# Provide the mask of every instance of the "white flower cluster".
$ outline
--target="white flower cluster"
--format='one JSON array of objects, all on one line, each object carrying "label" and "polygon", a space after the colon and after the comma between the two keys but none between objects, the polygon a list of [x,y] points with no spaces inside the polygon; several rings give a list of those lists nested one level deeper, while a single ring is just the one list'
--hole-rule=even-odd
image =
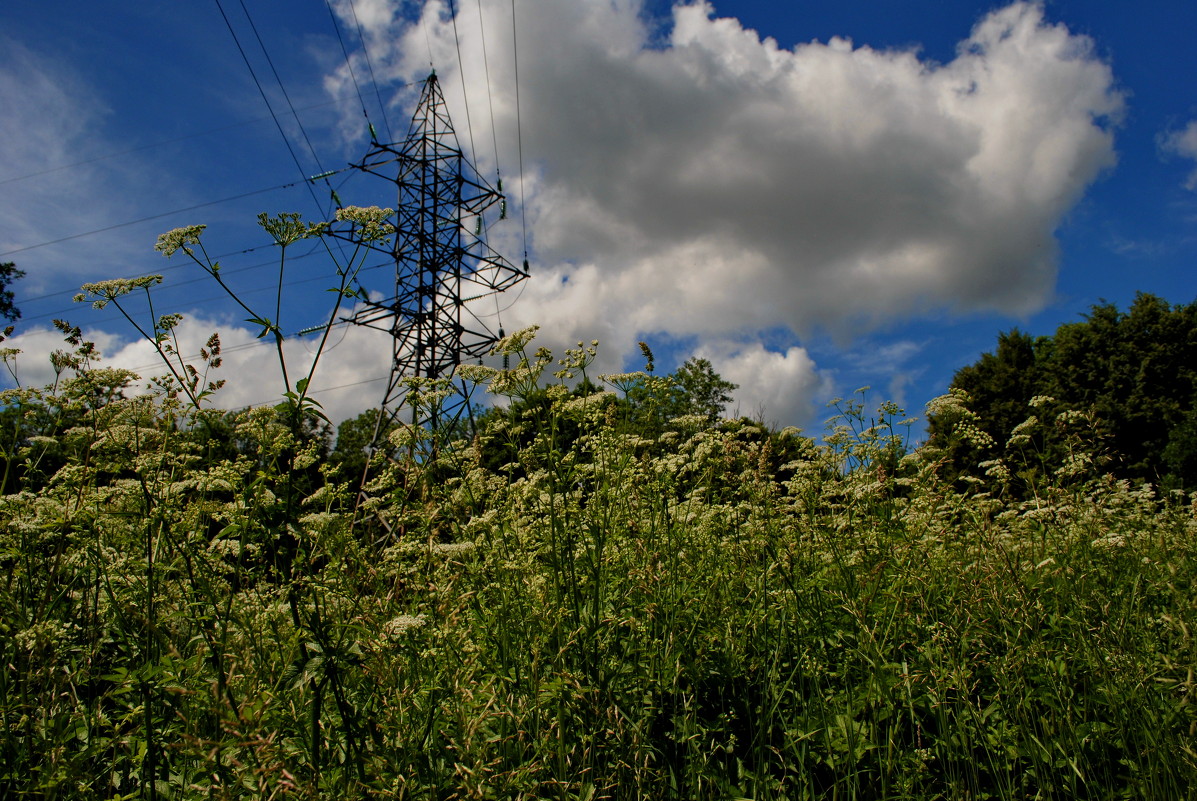
[{"label": "white flower cluster", "polygon": [[200,235],[207,226],[202,224],[177,228],[160,235],[154,249],[161,252],[168,258],[180,249],[190,255],[189,246],[200,244]]},{"label": "white flower cluster", "polygon": [[425,625],[427,621],[425,614],[411,615],[404,614],[395,617],[382,626],[384,636],[393,641],[402,640],[408,633]]},{"label": "white flower cluster", "polygon": [[163,279],[162,275],[148,275],[137,278],[127,279],[114,279],[98,282],[82,284],[81,293],[74,295],[74,302],[92,301],[93,308],[100,309],[104,308],[109,302],[138,289],[148,290],[152,286],[162,283]]}]

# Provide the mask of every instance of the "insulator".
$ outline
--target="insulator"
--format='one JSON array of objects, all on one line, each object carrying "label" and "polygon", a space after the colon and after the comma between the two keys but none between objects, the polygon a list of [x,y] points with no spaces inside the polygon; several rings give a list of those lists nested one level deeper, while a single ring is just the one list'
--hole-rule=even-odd
[{"label": "insulator", "polygon": [[338,208],[344,208],[344,204],[337,193],[335,189],[330,189],[331,195]]},{"label": "insulator", "polygon": [[503,189],[503,185],[501,176],[497,178],[497,191],[502,194]]},{"label": "insulator", "polygon": [[480,236],[482,232],[482,219],[480,215],[475,218],[475,236]]},{"label": "insulator", "polygon": [[500,202],[500,220],[504,220],[507,219],[507,202],[505,198]]},{"label": "insulator", "polygon": [[376,130],[372,122],[368,122],[369,130],[371,138],[371,141],[376,143],[378,141],[377,134]]}]

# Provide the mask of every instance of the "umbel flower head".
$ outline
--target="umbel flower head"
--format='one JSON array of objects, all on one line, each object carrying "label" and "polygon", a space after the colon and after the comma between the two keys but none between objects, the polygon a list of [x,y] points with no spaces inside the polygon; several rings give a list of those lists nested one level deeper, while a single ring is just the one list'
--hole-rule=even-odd
[{"label": "umbel flower head", "polygon": [[364,207],[354,206],[347,206],[336,210],[335,220],[342,222],[348,221],[357,225],[361,236],[368,241],[381,239],[392,235],[395,231],[395,226],[387,220],[395,213],[394,209],[375,206]]},{"label": "umbel flower head", "polygon": [[284,247],[302,239],[319,236],[327,229],[328,224],[323,222],[315,223],[303,223],[298,213],[281,213],[273,217],[261,212],[258,216],[258,224],[270,235],[277,245]]},{"label": "umbel flower head", "polygon": [[146,289],[163,281],[163,277],[159,275],[149,275],[130,279],[115,279],[81,285],[81,293],[74,295],[74,302],[92,301],[93,308],[102,309],[111,301],[136,289]]},{"label": "umbel flower head", "polygon": [[161,252],[167,257],[171,256],[181,248],[190,255],[189,245],[199,245],[201,232],[208,226],[202,224],[176,228],[159,236],[155,249]]}]

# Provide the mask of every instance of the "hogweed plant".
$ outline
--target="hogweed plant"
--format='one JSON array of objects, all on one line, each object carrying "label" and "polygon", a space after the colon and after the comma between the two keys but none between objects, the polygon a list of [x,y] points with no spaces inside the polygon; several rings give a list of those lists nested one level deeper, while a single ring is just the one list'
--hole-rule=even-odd
[{"label": "hogweed plant", "polygon": [[[1197,499],[1108,477],[1087,420],[1043,400],[1009,443],[986,442],[964,395],[938,399],[936,411],[953,410],[956,442],[986,449],[980,475],[953,475],[943,452],[910,444],[911,421],[892,403],[871,409],[864,394],[841,404],[822,441],[748,420],[689,414],[669,419],[679,388],[653,369],[591,378],[596,342],[552,355],[528,328],[501,341],[493,366],[463,367],[456,378],[481,383],[502,402],[479,417],[476,435],[402,424],[392,431],[359,501],[302,422],[315,413],[304,378],[286,373],[280,407],[220,413],[209,396],[220,345],[211,341],[193,373],[179,356],[176,319],[151,317],[141,328],[161,348],[166,374],[142,395],[130,373],[103,368],[73,328],[55,386],[6,390],[2,429],[8,474],[0,510],[0,796],[53,798],[762,799],[1147,799],[1192,797],[1197,781],[1197,708],[1193,705]],[[280,249],[325,231],[285,215],[266,222]],[[444,384],[413,379],[407,401],[425,417],[444,401]],[[1073,458],[1026,473],[1045,426]],[[199,228],[167,234],[162,246],[208,265]],[[118,305],[151,282],[93,285],[89,298]],[[279,301],[265,313],[246,307],[283,358]],[[353,225],[381,234],[381,219],[363,215]]]}]

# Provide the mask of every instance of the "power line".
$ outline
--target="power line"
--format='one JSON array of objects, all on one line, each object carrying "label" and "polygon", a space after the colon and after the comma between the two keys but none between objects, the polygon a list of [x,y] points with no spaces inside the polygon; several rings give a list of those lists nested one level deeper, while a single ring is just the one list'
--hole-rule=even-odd
[{"label": "power line", "polygon": [[[325,4],[341,47],[348,71],[361,107],[363,115],[371,132],[371,139],[376,141],[376,136],[373,135],[373,127],[370,123],[365,103],[360,90],[352,65],[351,61],[337,22],[335,14],[330,3],[326,0]],[[363,40],[363,48],[365,44]]]},{"label": "power line", "polygon": [[[23,323],[69,315],[76,306],[44,313],[23,315],[22,319]],[[207,304],[228,299],[226,294],[220,294],[202,298],[188,300],[191,309],[201,309]],[[279,285],[275,282],[267,285],[240,290],[238,295],[243,297],[276,290]],[[287,282],[287,287],[295,287],[322,281],[328,276],[319,275]],[[276,266],[278,262],[266,262],[245,267],[221,271],[222,275],[237,273],[268,266]],[[172,284],[164,285],[164,289],[173,289],[207,280],[207,275]],[[390,266],[389,263],[379,263],[358,269],[358,275],[375,271],[384,267]],[[74,294],[74,290],[58,294],[64,295]],[[291,261],[302,257],[294,257]]]},{"label": "power line", "polygon": [[482,8],[482,0],[477,0],[478,17],[487,89],[488,104],[495,158],[496,174],[499,170],[499,156],[497,138],[497,129],[494,116],[492,84],[489,71],[489,62],[487,52],[485,31]]},{"label": "power line", "polygon": [[477,152],[475,145],[472,129],[472,124],[464,72],[464,65],[457,25],[457,16],[454,6],[454,0],[448,0],[458,59],[459,75],[463,92],[463,104],[465,108],[471,153],[475,159]]},{"label": "power line", "polygon": [[[269,115],[241,121],[195,133],[169,139],[160,140],[135,147],[109,153],[23,175],[0,179],[0,185],[20,181],[90,164],[100,161],[201,137],[207,136],[270,119]],[[336,103],[336,99],[301,107],[298,111],[306,111],[324,107]]]},{"label": "power line", "polygon": [[[277,267],[277,259],[234,268],[221,268],[221,276],[246,272],[264,267]],[[22,297],[20,301],[21,306],[38,301],[75,295],[76,289],[58,291],[35,297]],[[166,274],[182,269],[191,269],[196,265],[185,262],[177,261],[159,268],[157,274]],[[44,313],[22,316],[22,322],[47,318],[71,312],[71,307]],[[206,275],[164,285],[168,288],[172,289],[209,280],[210,276]],[[288,263],[316,255],[319,251],[318,245],[306,253],[289,257]],[[232,255],[240,255],[261,249],[256,247],[224,254],[213,258],[214,262]],[[194,304],[199,305],[219,297],[209,298],[190,301]],[[278,247],[274,243],[260,247]]]},{"label": "power line", "polygon": [[[291,188],[298,185],[300,181],[289,183],[244,193],[140,218],[130,221],[114,224],[101,228],[79,233],[40,243],[0,253],[1,257],[80,238],[169,216],[206,207],[283,189]],[[306,179],[303,183],[309,183]]]},{"label": "power line", "polygon": [[[305,171],[284,131],[280,121],[275,113],[263,88],[241,44],[220,0],[215,0],[218,9],[250,74],[252,79],[269,111],[284,142],[288,151],[301,174],[305,174]],[[322,205],[310,183],[306,185],[311,193],[317,208],[322,210]]]},{"label": "power line", "polygon": [[318,172],[323,173],[324,169],[320,162],[319,158],[287,92],[270,55],[243,0],[239,0],[240,5],[272,72],[286,102],[297,124],[317,167]]},{"label": "power line", "polygon": [[[221,355],[260,348],[261,349],[276,352],[276,344],[272,341],[256,340],[240,344],[221,348]],[[125,368],[138,373],[162,366],[163,361],[160,359],[152,363],[143,365],[136,365]],[[203,356],[199,352],[179,357],[185,362],[192,361]],[[349,321],[338,321],[328,327],[343,327],[348,331]],[[292,339],[301,336],[298,332],[291,334]]]},{"label": "power line", "polygon": [[353,0],[349,0],[349,4],[359,36],[370,75],[371,83],[374,88],[384,126],[387,132],[388,141],[393,140],[393,136],[386,111],[386,106],[382,98],[373,68],[368,45],[365,39],[364,34]]},{"label": "power line", "polygon": [[525,205],[526,199],[524,183],[524,166],[522,142],[522,120],[520,104],[517,27],[516,18],[515,0],[511,0],[512,17],[513,50],[517,121],[517,134],[519,166],[521,223],[522,228],[525,271],[527,267],[528,250]]}]

